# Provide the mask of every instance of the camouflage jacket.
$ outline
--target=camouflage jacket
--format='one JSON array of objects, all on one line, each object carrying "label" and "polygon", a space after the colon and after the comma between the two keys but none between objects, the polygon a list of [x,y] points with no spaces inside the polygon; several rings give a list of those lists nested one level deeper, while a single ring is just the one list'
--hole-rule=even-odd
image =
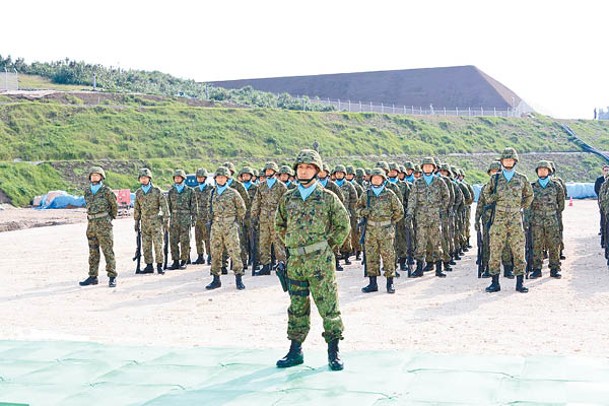
[{"label": "camouflage jacket", "polygon": [[298,190],[287,191],[281,199],[275,218],[275,228],[280,238],[288,248],[297,248],[312,245],[326,240],[333,250],[342,245],[350,232],[350,222],[348,214],[343,205],[339,200],[336,194],[331,193],[317,182],[311,195],[304,202]]},{"label": "camouflage jacket", "polygon": [[379,222],[390,221],[394,224],[403,218],[404,214],[404,209],[397,196],[390,190],[385,187],[377,197],[370,188],[361,195],[357,202],[356,209],[358,217],[364,217],[371,221]]},{"label": "camouflage jacket", "polygon": [[557,214],[565,210],[565,197],[564,192],[560,184],[551,179],[544,189],[537,180],[531,184],[534,195],[530,208],[532,216],[541,215]]},{"label": "camouflage jacket", "polygon": [[198,212],[197,213],[197,220],[205,222],[208,220],[208,209],[211,191],[215,188],[206,183],[202,191],[199,185],[193,188],[195,195],[196,203]]},{"label": "camouflage jacket", "polygon": [[287,187],[281,181],[276,180],[272,188],[269,188],[267,182],[261,183],[258,187],[252,203],[251,212],[252,218],[257,218],[263,222],[274,222],[276,209],[282,196],[286,193]]},{"label": "camouflage jacket", "polygon": [[460,185],[464,185],[468,192],[467,195],[464,192],[464,205],[469,206],[473,204],[474,196],[474,192],[473,187],[466,182],[462,181],[458,183],[462,184]]},{"label": "camouflage jacket", "polygon": [[353,185],[356,190],[357,196],[358,200],[364,192],[364,188],[358,183],[354,180],[353,179],[350,183]]},{"label": "camouflage jacket", "polygon": [[410,192],[408,207],[408,215],[416,217],[418,219],[431,216],[434,217],[443,212],[447,211],[449,207],[450,197],[448,188],[442,179],[434,177],[428,186],[426,182],[422,176],[414,182]]},{"label": "camouflage jacket", "polygon": [[229,187],[224,190],[223,194],[218,194],[217,188],[212,192],[209,207],[209,219],[214,223],[221,219],[225,219],[232,218],[240,222],[244,221],[247,209],[244,201],[239,193],[235,190]]},{"label": "camouflage jacket", "polygon": [[338,187],[339,186],[330,179],[328,179],[325,189],[326,189],[336,194],[339,199],[340,202],[344,204],[344,196],[342,190]]},{"label": "camouflage jacket", "polygon": [[475,217],[475,224],[481,221],[484,225],[488,220],[488,209],[484,209],[487,204],[484,195],[485,190],[488,186],[488,182],[487,184],[483,185],[480,191],[479,198],[476,206]]},{"label": "camouflage jacket", "polygon": [[464,207],[465,203],[465,198],[462,190],[459,186],[457,181],[453,179],[451,179],[451,183],[453,187],[454,193],[454,200],[453,213],[457,213]]},{"label": "camouflage jacket", "polygon": [[348,181],[344,180],[344,182],[341,187],[335,182],[340,189],[343,195],[343,203],[345,207],[348,211],[350,215],[355,215],[355,206],[357,202],[357,192],[354,186]]},{"label": "camouflage jacket", "polygon": [[533,199],[533,190],[526,176],[518,172],[513,175],[512,179],[508,182],[502,172],[490,177],[488,185],[484,190],[484,200],[490,204],[495,203],[496,212],[515,212],[529,208]]},{"label": "camouflage jacket", "polygon": [[163,218],[164,221],[168,221],[170,216],[167,202],[160,188],[152,185],[148,193],[144,193],[141,187],[137,189],[135,193],[134,214],[134,220],[139,221],[144,218]]},{"label": "camouflage jacket", "polygon": [[562,188],[566,199],[569,197],[567,191],[566,184],[563,179],[557,176],[553,175],[551,176],[551,180],[557,182]]},{"label": "camouflage jacket", "polygon": [[94,195],[91,191],[90,187],[86,187],[84,191],[84,195],[88,216],[100,215],[106,213],[113,219],[117,218],[118,210],[117,197],[111,189],[105,185],[103,183],[99,190]]},{"label": "camouflage jacket", "polygon": [[239,193],[245,204],[248,211],[249,211],[251,207],[251,203],[248,192],[247,191],[242,183],[236,179],[232,178],[230,178],[228,182],[229,182],[229,187],[234,189]]},{"label": "camouflage jacket", "polygon": [[189,217],[195,220],[198,214],[195,193],[193,189],[185,185],[181,193],[178,192],[174,185],[169,189],[167,198],[169,211],[170,211],[172,218],[185,217]]},{"label": "camouflage jacket", "polygon": [[455,187],[449,177],[439,174],[438,178],[442,180],[447,187],[449,194],[448,201],[446,205],[445,204],[446,210],[446,211],[440,214],[445,215],[451,214],[450,213],[450,211],[454,208],[456,199],[456,194]]}]

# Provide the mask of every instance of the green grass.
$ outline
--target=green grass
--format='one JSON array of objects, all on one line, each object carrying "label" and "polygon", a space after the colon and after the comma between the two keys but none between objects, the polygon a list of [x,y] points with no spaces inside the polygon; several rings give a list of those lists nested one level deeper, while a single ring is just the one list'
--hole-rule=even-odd
[{"label": "green grass", "polygon": [[92,87],[85,86],[79,85],[70,85],[58,84],[54,83],[49,79],[41,76],[35,75],[31,75],[21,74],[18,76],[19,82],[19,89],[46,89],[66,91],[92,90]]},{"label": "green grass", "polygon": [[[362,166],[371,165],[379,159],[405,161],[409,159],[416,161],[427,155],[439,156],[466,169],[470,181],[484,181],[486,167],[495,155],[475,155],[487,152],[497,153],[507,146],[513,146],[521,153],[579,151],[555,121],[547,117],[519,118],[417,117],[385,114],[304,112],[272,109],[207,108],[190,106],[177,99],[150,100],[136,95],[123,95],[91,108],[75,94],[67,94],[60,100],[12,101],[4,99],[0,107],[0,162],[3,162],[0,187],[17,205],[24,205],[35,195],[56,187],[71,188],[82,187],[86,180],[86,169],[93,164],[100,164],[108,170],[108,184],[112,187],[135,187],[137,170],[144,165],[153,168],[157,185],[165,187],[170,184],[172,171],[179,166],[192,173],[201,165],[212,171],[222,162],[230,160],[240,167],[246,164],[260,168],[266,160],[291,163],[299,150],[319,141],[322,157],[331,164],[350,163]],[[566,156],[555,159],[568,180],[592,180],[600,159],[586,155],[586,159],[572,161]],[[579,121],[572,126],[583,138],[589,134],[593,145],[606,145],[603,136],[608,127],[593,121]],[[42,165],[12,164],[14,160],[51,163]],[[535,163],[527,163],[522,165],[530,171]],[[37,181],[42,167],[46,175]],[[467,154],[452,158],[453,153]]]}]

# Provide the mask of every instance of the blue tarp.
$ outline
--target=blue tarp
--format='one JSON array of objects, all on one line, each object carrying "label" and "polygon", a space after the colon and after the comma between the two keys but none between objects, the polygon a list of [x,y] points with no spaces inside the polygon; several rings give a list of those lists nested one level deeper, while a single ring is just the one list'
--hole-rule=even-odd
[{"label": "blue tarp", "polygon": [[44,206],[40,205],[40,209],[60,209],[70,207],[68,206],[75,207],[85,207],[85,200],[83,196],[63,195],[65,196],[57,196],[48,204]]}]

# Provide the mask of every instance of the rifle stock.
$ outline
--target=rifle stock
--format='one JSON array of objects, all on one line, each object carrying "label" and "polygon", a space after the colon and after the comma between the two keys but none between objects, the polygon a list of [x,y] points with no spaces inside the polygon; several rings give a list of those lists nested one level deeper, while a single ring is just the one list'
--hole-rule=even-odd
[{"label": "rifle stock", "polygon": [[140,265],[141,261],[141,243],[142,245],[141,238],[141,230],[137,232],[136,241],[136,249],[135,254],[132,260],[137,262],[136,263],[136,267],[135,272],[137,274],[141,273]]}]

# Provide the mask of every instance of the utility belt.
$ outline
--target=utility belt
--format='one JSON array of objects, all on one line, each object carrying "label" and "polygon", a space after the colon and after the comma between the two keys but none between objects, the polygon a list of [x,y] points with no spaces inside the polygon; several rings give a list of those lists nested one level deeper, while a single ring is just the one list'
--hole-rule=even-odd
[{"label": "utility belt", "polygon": [[388,226],[392,224],[390,220],[382,221],[376,221],[368,220],[367,223],[369,226],[373,226],[384,227]]},{"label": "utility belt", "polygon": [[325,240],[320,242],[306,246],[302,247],[292,248],[289,247],[287,248],[290,255],[297,256],[307,255],[312,253],[321,251],[330,246],[328,244]]},{"label": "utility belt", "polygon": [[521,207],[519,206],[513,207],[496,205],[495,210],[499,212],[513,213],[517,213],[521,211]]},{"label": "utility belt", "polygon": [[557,215],[558,213],[558,209],[549,210],[547,209],[541,210],[537,210],[533,209],[531,212],[532,215],[545,215],[543,216]]},{"label": "utility belt", "polygon": [[89,215],[87,215],[88,220],[92,220],[99,219],[111,216],[106,211],[105,213],[101,213]]}]

